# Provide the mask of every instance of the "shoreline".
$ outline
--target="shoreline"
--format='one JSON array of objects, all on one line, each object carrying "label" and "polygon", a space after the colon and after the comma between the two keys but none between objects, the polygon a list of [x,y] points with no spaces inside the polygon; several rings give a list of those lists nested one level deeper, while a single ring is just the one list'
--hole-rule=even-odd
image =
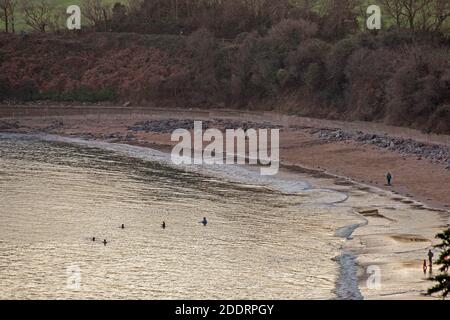
[{"label": "shoreline", "polygon": [[[358,279],[357,270],[359,267],[356,261],[357,255],[342,246],[339,254],[331,259],[338,265],[339,272],[336,278],[335,287],[332,292],[337,296],[332,300],[362,300],[364,299],[358,286]],[[39,133],[23,133],[9,132],[5,134],[11,134],[21,136],[34,137],[48,141],[56,141],[75,144],[82,143],[82,144],[91,142],[104,144],[102,143],[136,146],[146,149],[163,153],[169,158],[170,150],[162,146],[152,147],[129,144],[122,142],[115,142],[113,143],[98,139],[90,140],[86,140],[81,137],[58,135],[49,135],[45,134],[41,137]],[[355,224],[348,222],[351,224],[342,226],[335,230],[334,235],[335,237],[347,240],[351,237],[351,234],[362,224]],[[304,168],[299,167],[295,168],[297,172],[287,168],[280,167],[283,176],[282,180],[287,177],[297,176]],[[318,188],[308,181],[304,181],[307,185],[302,191],[327,190],[336,192],[336,190],[331,189],[332,184],[328,185],[330,188]],[[244,183],[249,183],[261,186],[258,182],[252,181],[246,182],[246,180],[235,179],[228,177],[223,177],[231,182]],[[344,203],[348,200],[348,196],[345,192],[345,199],[332,201],[329,205]],[[199,173],[212,177],[223,176],[218,172],[208,172]],[[283,191],[278,189],[277,186],[267,185],[266,187],[272,188],[277,191],[291,193],[290,191]],[[313,180],[318,178],[310,178],[311,172],[306,173],[303,171],[304,176]],[[250,171],[254,172],[248,165],[244,165]],[[333,177],[328,174],[324,174],[329,178]],[[300,191],[292,191],[294,194]],[[97,147],[102,149],[102,146]]]},{"label": "shoreline", "polygon": [[[371,257],[367,252],[372,247],[378,249],[370,243],[378,237],[378,241],[397,237],[399,243],[387,243],[381,251],[385,250],[390,246],[400,248],[410,246],[408,242],[419,243],[425,242],[431,246],[434,240],[431,235],[445,225],[445,221],[450,221],[444,216],[449,216],[447,202],[421,201],[427,197],[416,196],[408,192],[397,191],[382,185],[369,182],[367,178],[362,180],[355,179],[340,172],[333,172],[328,168],[319,166],[318,168],[308,166],[297,162],[291,163],[282,159],[280,168],[295,174],[306,175],[319,184],[314,186],[320,188],[321,184],[334,190],[349,190],[349,194],[353,192],[372,193],[376,195],[382,195],[386,200],[391,199],[394,204],[398,203],[400,210],[406,212],[405,207],[413,210],[431,212],[427,217],[429,224],[425,223],[423,227],[415,230],[417,226],[413,224],[402,228],[407,230],[425,233],[425,235],[419,234],[409,239],[407,233],[399,233],[396,229],[387,224],[388,231],[397,231],[396,233],[379,236],[379,219],[393,222],[397,217],[391,217],[389,210],[380,212],[385,209],[378,208],[377,215],[366,216],[355,209],[363,205],[358,202],[346,201],[341,205],[354,208],[354,213],[367,220],[367,224],[360,224],[347,235],[342,248],[340,257],[335,257],[341,268],[341,274],[347,272],[341,258],[346,254],[355,255],[354,261],[356,265],[358,286],[362,298],[366,299],[379,298],[407,298],[420,299],[425,297],[412,294],[408,290],[406,294],[391,292],[381,295],[363,289],[363,283],[366,278],[364,270]],[[101,129],[92,127],[92,125],[82,127],[83,119],[74,120],[75,126],[69,124],[69,128],[63,127],[51,127],[50,131],[60,131],[53,134],[74,137],[81,133],[90,127],[93,139],[104,141],[122,143],[147,147],[166,152],[170,150],[171,145],[167,140],[167,135],[156,132],[144,133],[139,136],[140,141],[129,141],[116,137],[111,136],[109,140],[104,138],[105,134]],[[27,124],[34,124],[35,128],[28,126],[17,132],[21,133],[31,131],[35,133],[43,129],[42,125],[51,124],[56,118],[45,119],[35,118],[26,120]],[[135,120],[131,116],[127,121],[114,119],[122,123],[118,126],[106,124],[104,128],[109,127],[110,131],[114,131],[119,127],[126,128],[123,122],[131,123]],[[330,142],[327,144],[340,145],[341,142]],[[43,132],[49,131],[48,127],[44,127]],[[64,122],[70,121],[64,116]],[[346,261],[352,261],[351,255]],[[374,207],[373,203],[367,207]],[[405,261],[405,265],[411,262]]]},{"label": "shoreline", "polygon": [[[168,148],[174,145],[170,140],[170,136],[166,131],[130,130],[137,122],[172,120],[180,121],[221,119],[226,122],[245,122],[253,124],[273,124],[283,128],[280,133],[280,152],[282,165],[296,165],[350,178],[355,181],[395,192],[399,195],[406,196],[419,200],[430,206],[450,210],[450,198],[445,190],[450,190],[450,135],[427,134],[412,129],[388,126],[379,123],[351,122],[306,118],[271,112],[257,112],[222,109],[215,110],[179,109],[157,109],[111,106],[62,106],[36,105],[34,106],[21,106],[15,109],[11,106],[0,106],[0,131],[8,131],[8,127],[19,132],[43,132],[103,139],[109,141],[124,141],[131,144]],[[385,175],[389,170],[393,175],[393,186],[385,186]],[[353,138],[362,133],[376,138],[361,141]],[[407,153],[411,151],[416,152],[415,147],[425,155]],[[394,149],[389,146],[390,142],[395,144]],[[385,147],[380,147],[379,139],[382,145],[389,144]]]}]

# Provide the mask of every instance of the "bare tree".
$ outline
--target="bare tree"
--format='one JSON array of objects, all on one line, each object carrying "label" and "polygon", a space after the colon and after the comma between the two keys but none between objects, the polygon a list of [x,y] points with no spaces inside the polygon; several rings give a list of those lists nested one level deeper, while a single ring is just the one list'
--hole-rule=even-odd
[{"label": "bare tree", "polygon": [[447,0],[382,0],[381,2],[388,13],[394,20],[397,27],[407,27],[414,31],[423,31],[440,30],[450,15],[450,2]]},{"label": "bare tree", "polygon": [[428,31],[439,31],[443,26],[445,22],[450,16],[450,1],[446,0],[434,0],[427,3],[419,13],[418,22],[417,22],[419,30]]},{"label": "bare tree", "polygon": [[404,16],[403,12],[404,8],[402,2],[404,0],[381,0],[381,2],[384,8],[390,16],[394,19],[395,24],[398,28],[402,27],[403,16]]},{"label": "bare tree", "polygon": [[111,18],[111,7],[102,0],[83,0],[82,5],[82,9],[83,15],[96,29],[100,29],[107,30],[108,28],[108,23]]},{"label": "bare tree", "polygon": [[22,10],[26,24],[35,30],[42,32],[46,32],[51,22],[52,16],[52,9],[50,5],[47,0],[24,0],[22,4]]},{"label": "bare tree", "polygon": [[17,4],[17,0],[0,0],[0,20],[3,21],[5,30],[6,33],[11,32],[10,31],[14,33],[15,31],[15,9]]},{"label": "bare tree", "polygon": [[405,17],[408,23],[409,28],[414,31],[414,29],[415,31],[417,26],[416,21],[421,13],[422,9],[423,11],[432,2],[435,0],[402,0],[401,2],[403,6],[403,9],[402,13]]}]

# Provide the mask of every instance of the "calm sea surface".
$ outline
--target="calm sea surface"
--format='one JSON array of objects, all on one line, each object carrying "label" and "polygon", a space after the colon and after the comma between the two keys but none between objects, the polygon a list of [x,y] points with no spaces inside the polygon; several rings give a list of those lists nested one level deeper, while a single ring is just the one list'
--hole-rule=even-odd
[{"label": "calm sea surface", "polygon": [[[332,205],[344,199],[342,194],[328,190],[309,189],[307,182],[269,178],[259,178],[245,168],[209,169],[208,173],[171,167],[163,155],[153,150],[130,146],[28,135],[0,134],[0,299],[69,299],[76,298],[117,299],[328,299],[336,297],[335,288],[340,271],[339,264],[332,259],[340,254],[343,239],[335,236],[335,230],[347,224],[348,212]],[[206,216],[210,223],[204,228],[199,222]],[[162,221],[166,221],[167,229],[160,228]]]}]

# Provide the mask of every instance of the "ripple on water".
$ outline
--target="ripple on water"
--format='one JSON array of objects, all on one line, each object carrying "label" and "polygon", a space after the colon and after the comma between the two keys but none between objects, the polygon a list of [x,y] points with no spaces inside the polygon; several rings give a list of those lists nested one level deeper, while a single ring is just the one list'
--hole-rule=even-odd
[{"label": "ripple on water", "polygon": [[[344,208],[332,208],[326,204],[344,200],[345,195],[331,190],[313,190],[306,182],[263,179],[236,166],[234,176],[246,177],[237,182],[221,178],[230,171],[223,171],[215,175],[202,175],[204,169],[190,172],[167,166],[167,155],[144,148],[93,142],[71,141],[64,138],[40,139],[30,136],[0,135],[0,215],[2,219],[0,226],[0,298],[164,298],[169,299],[188,298],[201,299],[212,298],[233,299],[246,298],[325,299],[334,297],[339,265],[331,259],[339,254],[342,241],[333,232],[348,222],[348,211]],[[72,290],[67,285],[69,272],[74,265],[80,269],[81,290]],[[211,223],[205,228],[199,222],[205,215]],[[162,231],[160,224],[164,219],[168,228]],[[104,239],[108,240],[106,247],[100,242]],[[90,241],[95,235],[97,242]],[[126,229],[119,228],[123,222]],[[267,186],[258,187],[255,183]]]}]

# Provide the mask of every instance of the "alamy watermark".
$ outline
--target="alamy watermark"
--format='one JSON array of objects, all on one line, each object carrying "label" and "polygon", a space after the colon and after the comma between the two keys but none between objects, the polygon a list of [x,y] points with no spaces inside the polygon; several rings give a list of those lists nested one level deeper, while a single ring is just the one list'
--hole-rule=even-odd
[{"label": "alamy watermark", "polygon": [[[367,8],[366,12],[368,16],[366,21],[366,25],[369,30],[381,30],[381,8],[377,5],[371,5]],[[67,8],[66,13],[70,15],[67,19],[67,28],[70,30],[81,30],[81,8],[77,5],[71,5]]]},{"label": "alamy watermark", "polygon": [[71,5],[67,8],[66,13],[70,15],[67,19],[67,23],[66,24],[68,29],[71,30],[80,30],[81,28],[81,10],[79,6],[77,5]]},{"label": "alamy watermark", "polygon": [[[279,129],[248,129],[245,131],[242,129],[226,129],[224,132],[218,129],[208,129],[203,131],[202,121],[194,121],[193,137],[190,131],[183,129],[178,129],[173,132],[171,136],[171,141],[178,142],[172,150],[171,155],[172,162],[177,165],[207,165],[240,164],[263,165],[260,169],[261,176],[276,175],[279,170]],[[205,142],[209,144],[204,146]]]},{"label": "alamy watermark", "polygon": [[66,282],[66,287],[68,290],[79,291],[81,288],[81,268],[77,265],[71,265],[66,268],[66,273],[67,277]]},{"label": "alamy watermark", "polygon": [[367,280],[366,281],[366,285],[369,290],[380,290],[381,288],[381,269],[379,266],[375,265],[371,265],[367,268],[366,272],[369,276]]}]

